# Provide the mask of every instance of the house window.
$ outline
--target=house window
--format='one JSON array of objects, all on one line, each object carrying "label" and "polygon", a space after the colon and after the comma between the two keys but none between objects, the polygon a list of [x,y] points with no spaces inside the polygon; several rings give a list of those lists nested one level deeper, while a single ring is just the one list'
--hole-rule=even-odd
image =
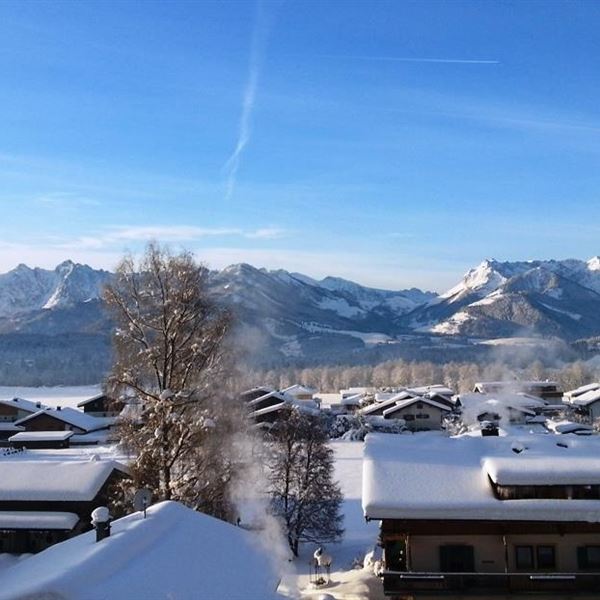
[{"label": "house window", "polygon": [[537,569],[554,569],[556,566],[555,554],[555,550],[554,546],[542,545],[536,547]]},{"label": "house window", "polygon": [[578,569],[596,569],[600,568],[600,546],[583,546],[578,548]]},{"label": "house window", "polygon": [[521,570],[532,569],[534,568],[534,563],[533,546],[515,546],[515,556],[516,568]]},{"label": "house window", "polygon": [[416,406],[417,409],[422,409],[423,407],[423,403],[417,403]]},{"label": "house window", "polygon": [[554,546],[546,545],[530,546],[532,545],[525,545],[521,546],[515,546],[515,561],[517,570],[531,570],[535,569],[542,570],[550,570],[556,568],[556,559]]},{"label": "house window", "polygon": [[469,545],[444,545],[439,547],[440,565],[441,572],[452,573],[471,573],[475,571],[474,551],[474,547]]},{"label": "house window", "polygon": [[405,421],[414,421],[415,418],[414,415],[412,415],[408,414],[403,417]]},{"label": "house window", "polygon": [[416,416],[416,418],[421,419],[428,419],[430,418],[429,414],[423,413],[418,413]]}]

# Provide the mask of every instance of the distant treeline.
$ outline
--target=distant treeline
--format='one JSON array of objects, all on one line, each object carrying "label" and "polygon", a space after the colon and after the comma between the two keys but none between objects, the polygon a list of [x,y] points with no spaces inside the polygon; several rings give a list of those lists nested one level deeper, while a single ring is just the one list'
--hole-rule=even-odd
[{"label": "distant treeline", "polygon": [[298,369],[290,368],[267,370],[255,370],[241,374],[240,382],[245,389],[257,385],[268,385],[280,389],[299,383],[316,388],[322,392],[336,392],[341,389],[360,386],[375,387],[395,387],[411,385],[444,384],[458,392],[471,391],[476,381],[551,380],[560,384],[564,390],[569,390],[591,382],[600,380],[600,361],[577,361],[550,368],[538,360],[534,361],[527,367],[516,369],[508,366],[502,362],[483,364],[468,362],[451,362],[440,364],[424,361],[409,361],[398,360],[384,362],[377,365],[349,366],[328,366]]},{"label": "distant treeline", "polygon": [[13,386],[87,385],[100,382],[110,367],[110,340],[108,336],[100,334],[84,334],[78,333],[47,336],[36,334],[8,334],[0,335],[0,385]]}]

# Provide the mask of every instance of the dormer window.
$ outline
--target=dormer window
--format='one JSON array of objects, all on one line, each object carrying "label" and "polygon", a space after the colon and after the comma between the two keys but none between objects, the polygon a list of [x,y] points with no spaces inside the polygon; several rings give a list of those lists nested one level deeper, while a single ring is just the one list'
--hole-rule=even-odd
[{"label": "dormer window", "polygon": [[495,484],[490,478],[490,483],[496,497],[500,500],[539,499],[571,499],[594,500],[600,499],[600,485],[503,485]]}]

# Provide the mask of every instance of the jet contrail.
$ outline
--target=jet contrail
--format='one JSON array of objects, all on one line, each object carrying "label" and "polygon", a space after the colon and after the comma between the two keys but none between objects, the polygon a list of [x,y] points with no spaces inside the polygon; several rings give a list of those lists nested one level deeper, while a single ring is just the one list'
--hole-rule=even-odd
[{"label": "jet contrail", "polygon": [[429,63],[454,64],[470,64],[493,65],[500,64],[500,61],[496,60],[468,59],[444,58],[403,57],[387,56],[351,55],[342,55],[326,54],[328,55],[320,55],[325,58],[331,58],[348,59],[369,61],[396,62]]},{"label": "jet contrail", "polygon": [[229,200],[233,194],[235,187],[242,154],[250,140],[251,132],[251,122],[255,101],[267,32],[263,15],[262,4],[259,0],[256,9],[256,13],[251,45],[248,79],[244,90],[238,137],[234,150],[226,162],[223,169],[227,177],[225,193],[225,200]]}]

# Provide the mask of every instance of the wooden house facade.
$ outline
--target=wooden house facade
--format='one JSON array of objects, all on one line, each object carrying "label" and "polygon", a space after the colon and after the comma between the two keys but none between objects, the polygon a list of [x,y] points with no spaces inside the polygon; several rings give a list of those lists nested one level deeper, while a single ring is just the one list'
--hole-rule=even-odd
[{"label": "wooden house facade", "polygon": [[91,512],[99,506],[110,505],[114,486],[129,476],[126,467],[114,461],[25,461],[12,457],[0,462],[0,552],[17,554],[38,552],[54,544],[91,529]]},{"label": "wooden house facade", "polygon": [[112,398],[105,394],[100,394],[98,395],[78,403],[77,407],[82,409],[85,414],[96,417],[117,417],[126,405],[123,401]]},{"label": "wooden house facade", "polygon": [[561,598],[597,598],[600,587],[600,475],[599,442],[590,438],[567,447],[555,445],[557,436],[532,435],[516,441],[506,437],[429,438],[369,435],[365,445],[363,492],[363,509],[366,518],[381,521],[380,540],[384,550],[381,578],[385,596],[396,600],[437,598],[528,598],[532,595],[545,600]]}]

